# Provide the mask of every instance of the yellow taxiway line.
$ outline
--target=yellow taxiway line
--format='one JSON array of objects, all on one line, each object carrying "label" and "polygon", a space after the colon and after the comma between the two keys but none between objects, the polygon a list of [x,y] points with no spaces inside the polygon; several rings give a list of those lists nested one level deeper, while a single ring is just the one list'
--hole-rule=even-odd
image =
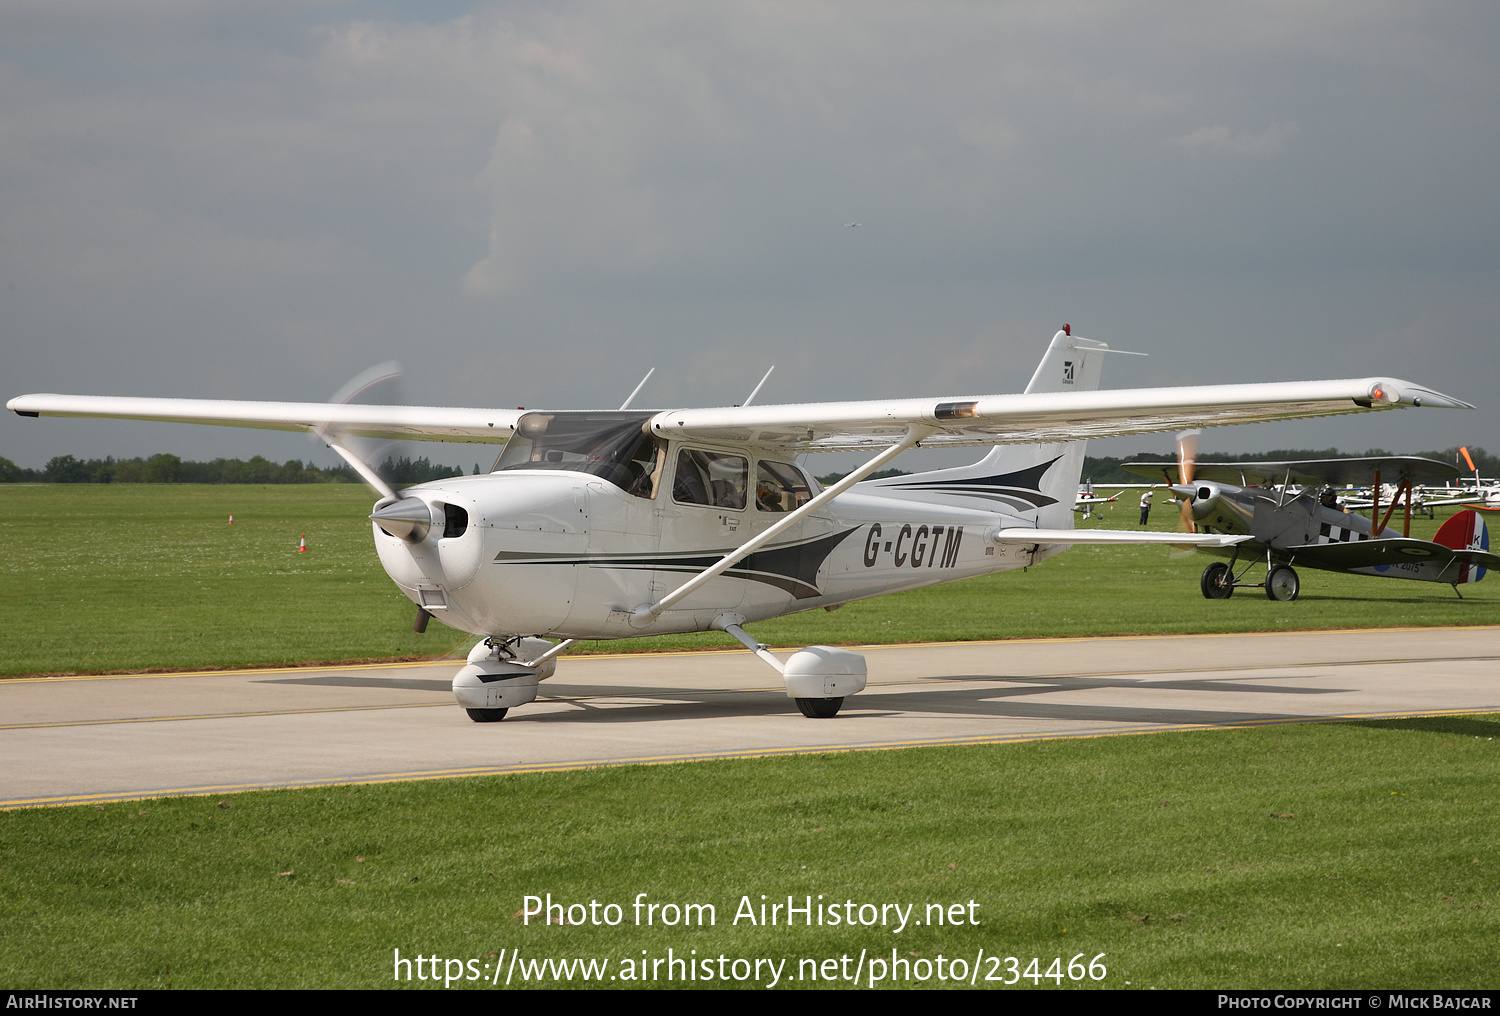
[{"label": "yellow taxiway line", "polygon": [[[1360,633],[1373,635],[1424,632],[1500,630],[1500,625],[1452,625],[1448,626],[1411,626],[1372,628],[1306,629],[1275,631],[1064,636],[1004,639],[858,644],[842,647],[860,650],[934,648],[968,646],[1038,645],[1107,640],[1116,641],[1282,637],[1301,634],[1325,636]],[[461,666],[460,657],[451,657],[433,660],[351,664],[307,664],[279,667],[258,667],[193,671],[166,671],[120,674],[82,674],[30,677],[0,678],[0,684],[98,680],[146,679],[298,673],[314,670],[379,670]],[[619,653],[594,653],[560,656],[571,664],[594,660],[669,658],[719,655],[745,652],[738,645],[709,649],[668,650]],[[801,646],[769,646],[773,651],[794,651]]]},{"label": "yellow taxiway line", "polygon": [[720,752],[646,756],[413,771],[252,784],[228,784],[108,793],[0,800],[0,811],[8,810],[112,803],[173,797],[206,796],[274,790],[338,786],[373,785],[387,783],[573,771],[583,769],[804,755],[896,750],[909,748],[1020,743],[1053,740],[1080,739],[1314,723],[1491,714],[1493,708],[1408,711],[1251,720],[1206,724],[1177,724],[1120,731],[996,734],[892,741],[853,745],[833,745],[740,749]]}]

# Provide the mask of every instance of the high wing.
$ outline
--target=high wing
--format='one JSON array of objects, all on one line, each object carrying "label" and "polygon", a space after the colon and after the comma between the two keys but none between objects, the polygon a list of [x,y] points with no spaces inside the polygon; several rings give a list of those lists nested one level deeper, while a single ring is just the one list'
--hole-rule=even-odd
[{"label": "high wing", "polygon": [[[1423,484],[1445,483],[1459,474],[1457,467],[1440,461],[1418,456],[1381,456],[1271,462],[1196,462],[1191,470],[1194,481],[1209,481],[1247,486],[1277,485],[1289,482],[1305,486],[1340,485],[1355,483],[1368,485],[1378,473],[1383,482]],[[1120,464],[1127,470],[1140,476],[1165,477],[1171,484],[1179,483],[1179,464],[1175,462],[1133,462]]]},{"label": "high wing", "polygon": [[921,446],[990,445],[1066,441],[1213,426],[1334,415],[1407,406],[1475,408],[1469,404],[1406,381],[1378,378],[1193,387],[1038,393],[974,397],[677,410],[659,413],[651,425],[658,435],[712,441],[790,447],[802,451],[856,450],[893,445],[911,430],[926,431]]},{"label": "high wing", "polygon": [[274,402],[33,394],[10,399],[7,409],[24,416],[86,417],[205,424],[288,431],[318,431],[331,426],[343,434],[391,439],[501,443],[509,439],[523,411],[494,409]]},{"label": "high wing", "polygon": [[[1400,379],[1366,378],[1218,386],[1037,393],[1013,395],[671,410],[656,414],[650,425],[656,434],[709,442],[782,446],[800,451],[858,450],[894,446],[912,431],[920,434],[922,446],[986,445],[1062,441],[1417,406],[1475,408],[1469,404]],[[208,424],[291,431],[336,428],[341,434],[422,440],[503,443],[513,431],[523,411],[475,408],[358,405],[31,394],[10,399],[6,407],[20,415],[111,418]]]}]

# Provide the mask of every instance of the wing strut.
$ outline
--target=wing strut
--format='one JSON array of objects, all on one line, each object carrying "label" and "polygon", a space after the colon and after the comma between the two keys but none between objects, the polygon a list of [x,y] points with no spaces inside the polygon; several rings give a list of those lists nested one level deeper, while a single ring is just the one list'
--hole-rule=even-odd
[{"label": "wing strut", "polygon": [[656,602],[637,606],[630,621],[633,627],[646,627],[664,611],[779,536],[809,514],[817,510],[890,461],[916,445],[936,429],[912,424],[901,440],[887,448],[798,508]]},{"label": "wing strut", "polygon": [[566,639],[555,645],[550,649],[531,660],[522,662],[522,666],[537,668],[543,663],[559,654],[564,650],[576,643],[578,639]]},{"label": "wing strut", "polygon": [[329,427],[319,431],[317,436],[348,462],[353,469],[384,499],[395,501],[400,499],[393,489],[381,479],[373,469],[344,445],[340,436]]}]

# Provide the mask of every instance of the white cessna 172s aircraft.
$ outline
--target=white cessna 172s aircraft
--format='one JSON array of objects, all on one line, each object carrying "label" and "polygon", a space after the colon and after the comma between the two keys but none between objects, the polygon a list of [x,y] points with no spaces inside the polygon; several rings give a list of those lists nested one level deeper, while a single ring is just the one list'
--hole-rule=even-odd
[{"label": "white cessna 172s aircraft", "polygon": [[[35,394],[11,399],[7,408],[26,416],[102,417],[313,431],[345,457],[381,495],[371,516],[379,560],[418,609],[419,631],[428,614],[483,638],[453,680],[454,695],[475,721],[492,721],[536,697],[538,682],[552,675],[557,654],[576,640],[711,630],[726,631],[782,674],[788,694],[808,717],[829,717],[867,681],[864,657],[846,650],[813,645],[781,661],[742,628],[750,622],[960,578],[1032,565],[1073,544],[1158,543],[1227,546],[1246,537],[1073,529],[1074,502],[1087,438],[1420,406],[1472,409],[1468,404],[1405,381],[1386,378],[1098,391],[1106,344],[1074,336],[1063,326],[1023,394],[659,411],[537,412],[432,407],[223,401]],[[348,435],[504,444],[492,471],[392,490],[345,445]],[[972,466],[859,482],[904,452],[916,446],[997,446]],[[797,461],[800,452],[870,450],[868,461],[824,490]]]}]

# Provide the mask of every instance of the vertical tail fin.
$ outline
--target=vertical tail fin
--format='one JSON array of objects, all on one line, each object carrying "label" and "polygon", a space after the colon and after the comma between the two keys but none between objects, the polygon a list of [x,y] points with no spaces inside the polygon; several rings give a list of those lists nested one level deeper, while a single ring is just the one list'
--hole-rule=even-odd
[{"label": "vertical tail fin", "polygon": [[1026,389],[1025,394],[1072,391],[1090,391],[1099,389],[1104,356],[1109,347],[1105,343],[1074,336],[1066,329],[1056,333]]},{"label": "vertical tail fin", "polygon": [[[1438,530],[1433,541],[1453,550],[1489,550],[1489,538],[1486,524],[1475,510],[1463,510],[1450,517]],[[1481,581],[1487,572],[1483,567],[1463,561],[1458,567],[1457,578],[1450,580],[1457,584]]]}]

